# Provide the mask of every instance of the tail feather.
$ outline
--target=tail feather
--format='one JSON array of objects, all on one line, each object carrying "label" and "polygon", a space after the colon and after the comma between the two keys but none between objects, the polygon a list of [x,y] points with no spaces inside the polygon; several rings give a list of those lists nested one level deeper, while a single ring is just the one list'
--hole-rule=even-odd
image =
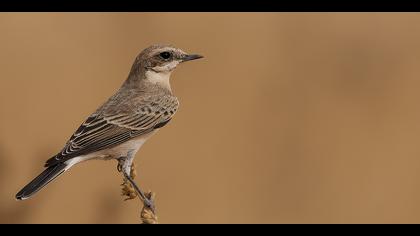
[{"label": "tail feather", "polygon": [[19,200],[24,200],[30,197],[41,189],[64,172],[66,170],[67,164],[63,163],[58,163],[57,165],[51,166],[46,169],[39,175],[35,178],[20,191],[16,194],[16,199]]}]

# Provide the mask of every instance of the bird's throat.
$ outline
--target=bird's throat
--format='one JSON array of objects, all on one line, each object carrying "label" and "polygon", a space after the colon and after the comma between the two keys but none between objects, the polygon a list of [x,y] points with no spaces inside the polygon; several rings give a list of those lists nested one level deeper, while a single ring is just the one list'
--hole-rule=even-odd
[{"label": "bird's throat", "polygon": [[171,89],[169,81],[171,73],[172,72],[156,72],[152,70],[148,70],[145,74],[146,78],[149,82],[157,85],[167,89],[171,91]]}]

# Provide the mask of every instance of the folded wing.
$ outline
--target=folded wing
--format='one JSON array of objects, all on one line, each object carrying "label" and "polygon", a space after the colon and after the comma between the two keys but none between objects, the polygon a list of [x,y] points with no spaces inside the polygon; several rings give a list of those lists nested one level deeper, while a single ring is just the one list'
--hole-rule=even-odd
[{"label": "folded wing", "polygon": [[61,152],[48,160],[45,165],[47,167],[61,163],[78,156],[84,155],[119,145],[133,138],[150,132],[157,128],[160,128],[170,120],[177,109],[178,103],[176,102],[160,104],[152,102],[144,105],[132,112],[119,113],[113,114],[93,114],[83,123],[71,137]]}]

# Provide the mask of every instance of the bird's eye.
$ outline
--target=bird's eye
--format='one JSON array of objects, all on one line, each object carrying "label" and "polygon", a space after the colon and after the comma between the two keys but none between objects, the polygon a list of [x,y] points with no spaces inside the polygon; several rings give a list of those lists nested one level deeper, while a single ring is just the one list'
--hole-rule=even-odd
[{"label": "bird's eye", "polygon": [[163,52],[159,54],[160,57],[166,60],[169,60],[167,59],[171,58],[172,54],[169,52]]}]

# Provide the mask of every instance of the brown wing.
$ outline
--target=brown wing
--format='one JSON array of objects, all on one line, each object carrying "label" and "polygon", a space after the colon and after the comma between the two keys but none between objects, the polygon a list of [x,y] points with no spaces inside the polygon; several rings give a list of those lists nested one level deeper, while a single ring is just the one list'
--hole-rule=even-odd
[{"label": "brown wing", "polygon": [[157,128],[160,128],[170,120],[177,109],[178,103],[160,103],[150,102],[137,108],[135,112],[114,114],[93,114],[85,121],[71,137],[61,152],[48,160],[45,165],[46,167],[54,165],[58,163],[64,162],[74,157],[84,155],[105,149],[110,148],[123,143],[133,138],[150,132]]}]

